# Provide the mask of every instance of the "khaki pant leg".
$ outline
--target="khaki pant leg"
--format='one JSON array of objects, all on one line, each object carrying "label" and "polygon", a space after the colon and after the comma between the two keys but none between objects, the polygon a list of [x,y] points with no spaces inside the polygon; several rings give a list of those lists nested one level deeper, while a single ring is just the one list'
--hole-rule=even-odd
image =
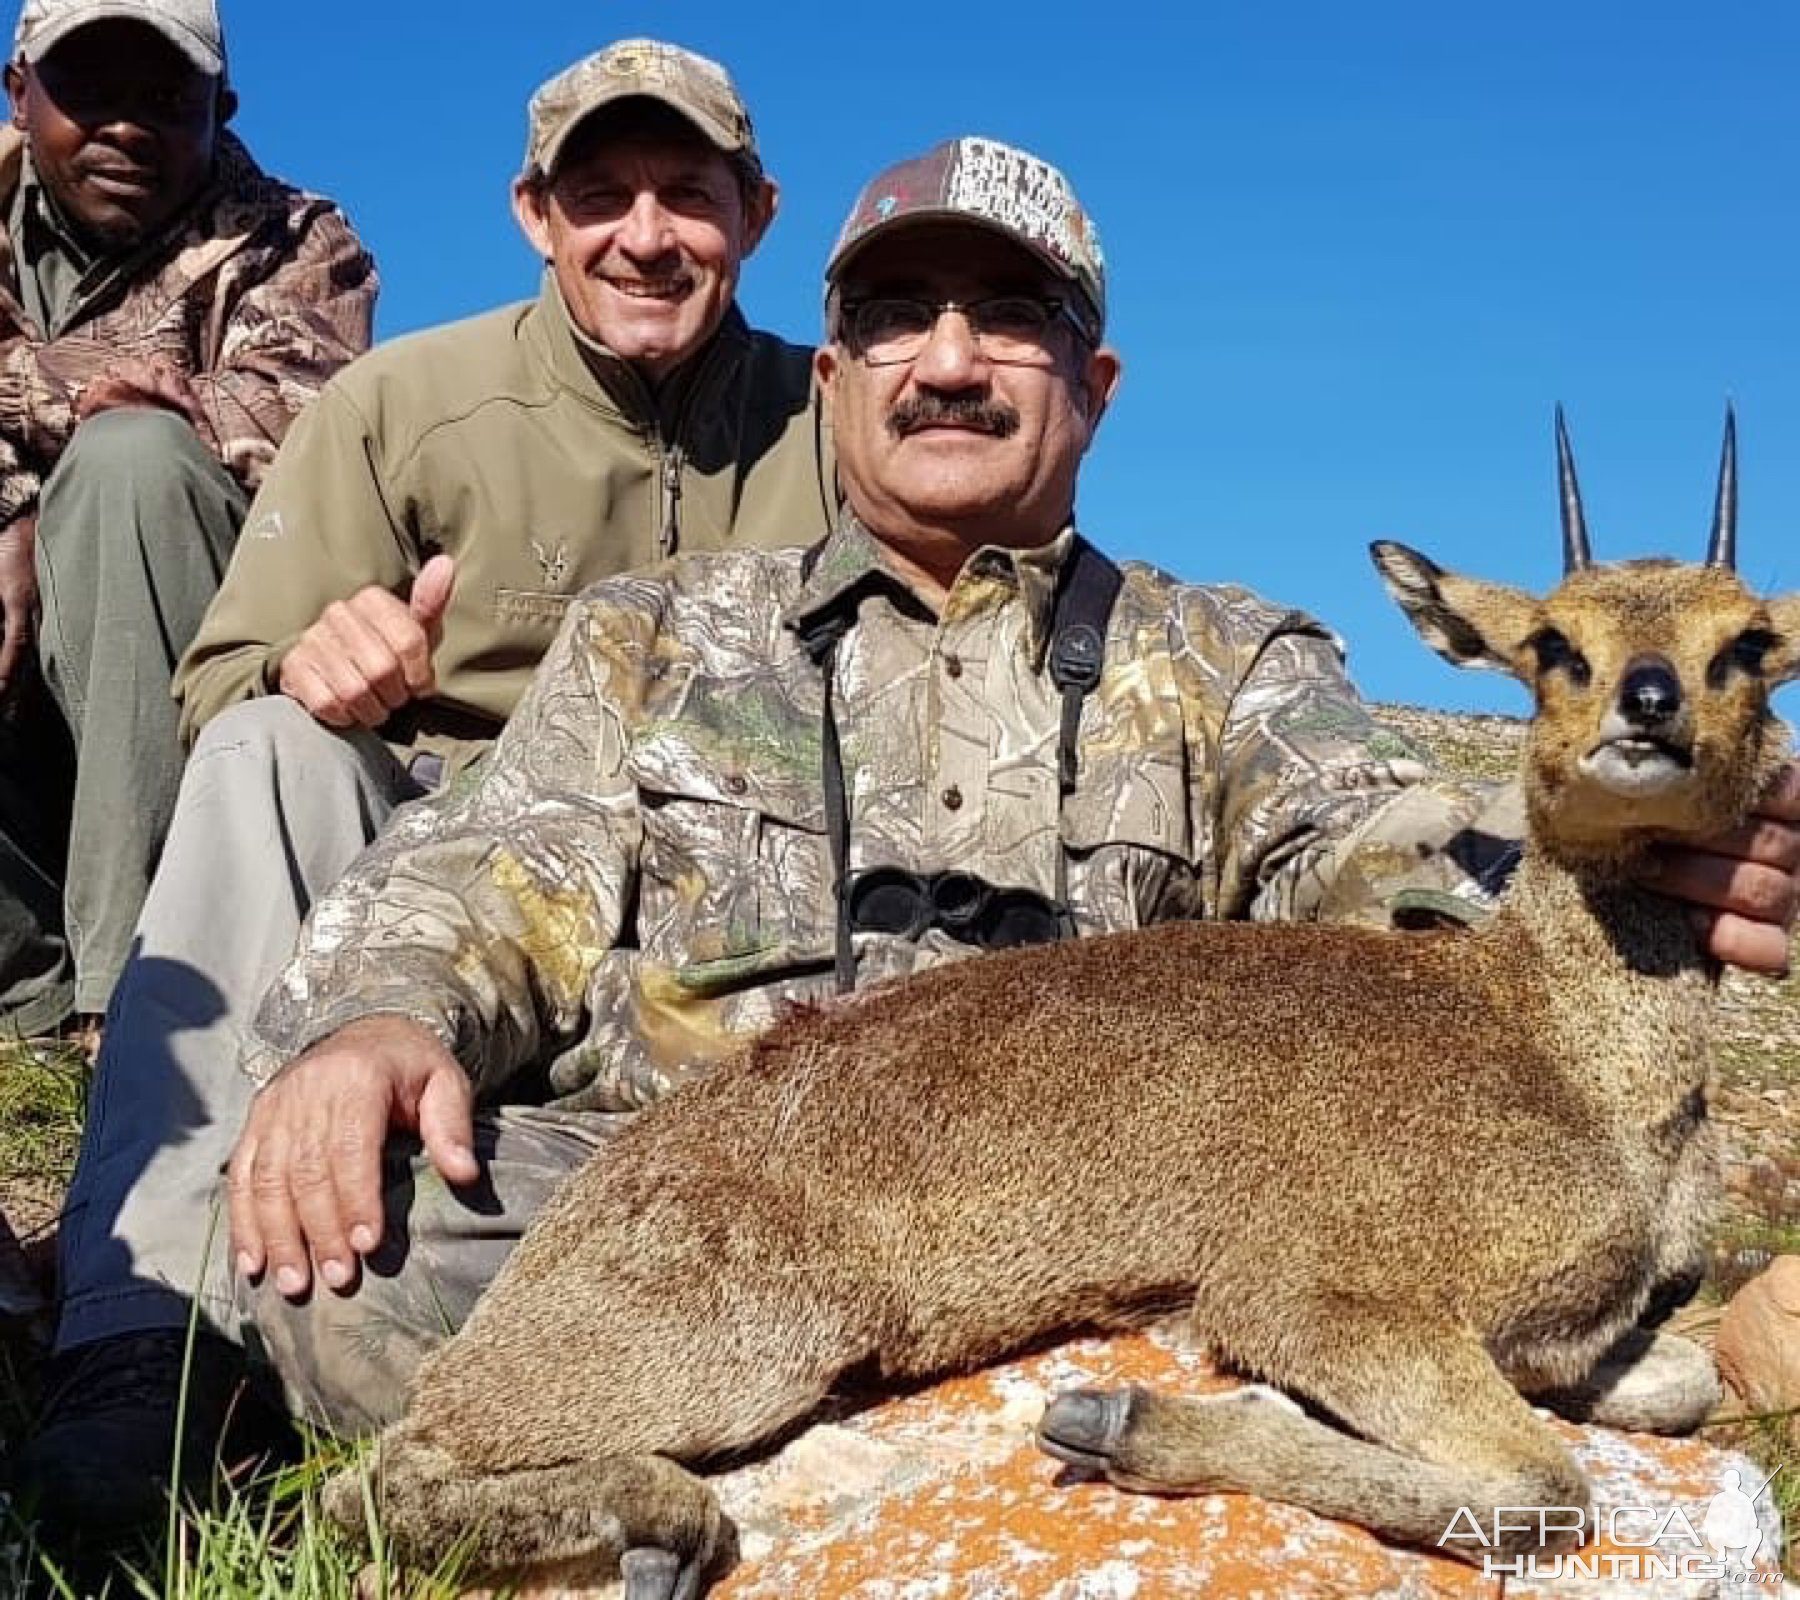
[{"label": "khaki pant leg", "polygon": [[102,1012],[130,948],[131,937],[173,810],[182,764],[170,678],[219,585],[247,507],[246,495],[183,418],[153,407],[107,411],[80,425],[40,494],[37,553],[42,618],[40,644],[45,676],[74,737],[77,764],[65,896],[65,921],[76,964],[76,1010]]},{"label": "khaki pant leg", "polygon": [[324,729],[291,700],[275,696],[230,708],[206,725],[186,770],[164,856],[139,923],[138,946],[114,997],[58,1246],[63,1305],[56,1346],[62,1349],[121,1334],[182,1327],[198,1294],[205,1325],[229,1339],[237,1332],[224,1228],[210,1217],[218,1176],[234,1145],[254,1087],[237,1065],[243,1037],[263,993],[292,951],[305,913],[418,786],[378,737]]}]

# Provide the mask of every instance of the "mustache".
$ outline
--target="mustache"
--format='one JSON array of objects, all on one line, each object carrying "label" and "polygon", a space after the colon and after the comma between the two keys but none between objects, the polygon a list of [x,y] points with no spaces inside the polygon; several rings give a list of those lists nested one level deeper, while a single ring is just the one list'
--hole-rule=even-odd
[{"label": "mustache", "polygon": [[925,427],[949,425],[987,433],[1001,440],[1010,437],[1020,426],[1020,414],[1015,408],[994,401],[968,396],[942,396],[922,392],[899,402],[888,412],[887,425],[894,437],[902,438]]}]

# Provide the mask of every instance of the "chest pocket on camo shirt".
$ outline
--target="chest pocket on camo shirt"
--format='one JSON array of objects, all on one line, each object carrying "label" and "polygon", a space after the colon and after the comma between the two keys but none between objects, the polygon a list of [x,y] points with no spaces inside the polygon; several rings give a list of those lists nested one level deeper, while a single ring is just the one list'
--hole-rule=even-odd
[{"label": "chest pocket on camo shirt", "polygon": [[672,734],[652,734],[634,746],[630,761],[641,795],[644,835],[640,858],[639,936],[645,955],[662,962],[684,953],[683,981],[729,988],[780,968],[830,960],[834,927],[823,807],[816,773],[761,774],[703,752]]},{"label": "chest pocket on camo shirt", "polygon": [[1166,746],[1154,745],[1147,751],[1115,752],[1084,747],[1076,792],[1064,799],[1061,831],[1070,864],[1071,895],[1079,912],[1107,931],[1138,925],[1172,903],[1188,904],[1199,888],[1191,867],[1194,851],[1188,817],[1186,755],[1178,739]]}]

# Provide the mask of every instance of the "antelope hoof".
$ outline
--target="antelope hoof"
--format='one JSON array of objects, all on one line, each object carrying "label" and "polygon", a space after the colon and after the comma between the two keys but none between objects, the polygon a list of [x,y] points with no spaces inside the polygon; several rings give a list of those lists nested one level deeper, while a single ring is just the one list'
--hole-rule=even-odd
[{"label": "antelope hoof", "polygon": [[1038,1447],[1056,1459],[1085,1472],[1105,1476],[1111,1467],[1112,1459],[1131,1424],[1137,1392],[1129,1388],[1114,1390],[1082,1389],[1066,1391],[1051,1400],[1039,1424],[1036,1436]]},{"label": "antelope hoof", "polygon": [[684,1562],[676,1553],[660,1547],[638,1546],[625,1551],[620,1558],[620,1573],[623,1580],[623,1600],[696,1600],[700,1593],[701,1571],[699,1563],[693,1560]]}]

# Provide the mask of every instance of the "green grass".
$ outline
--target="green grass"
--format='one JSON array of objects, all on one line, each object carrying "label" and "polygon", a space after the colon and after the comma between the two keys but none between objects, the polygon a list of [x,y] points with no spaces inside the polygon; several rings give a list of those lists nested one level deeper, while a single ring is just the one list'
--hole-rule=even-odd
[{"label": "green grass", "polygon": [[72,1600],[76,1596],[105,1600],[454,1600],[462,1591],[452,1559],[435,1574],[400,1574],[387,1561],[367,1561],[321,1516],[319,1491],[324,1475],[342,1453],[327,1443],[305,1461],[222,1496],[212,1508],[172,1508],[171,1528],[115,1555],[105,1566],[75,1569],[62,1565],[15,1522],[0,1531],[0,1594],[39,1600]]}]

